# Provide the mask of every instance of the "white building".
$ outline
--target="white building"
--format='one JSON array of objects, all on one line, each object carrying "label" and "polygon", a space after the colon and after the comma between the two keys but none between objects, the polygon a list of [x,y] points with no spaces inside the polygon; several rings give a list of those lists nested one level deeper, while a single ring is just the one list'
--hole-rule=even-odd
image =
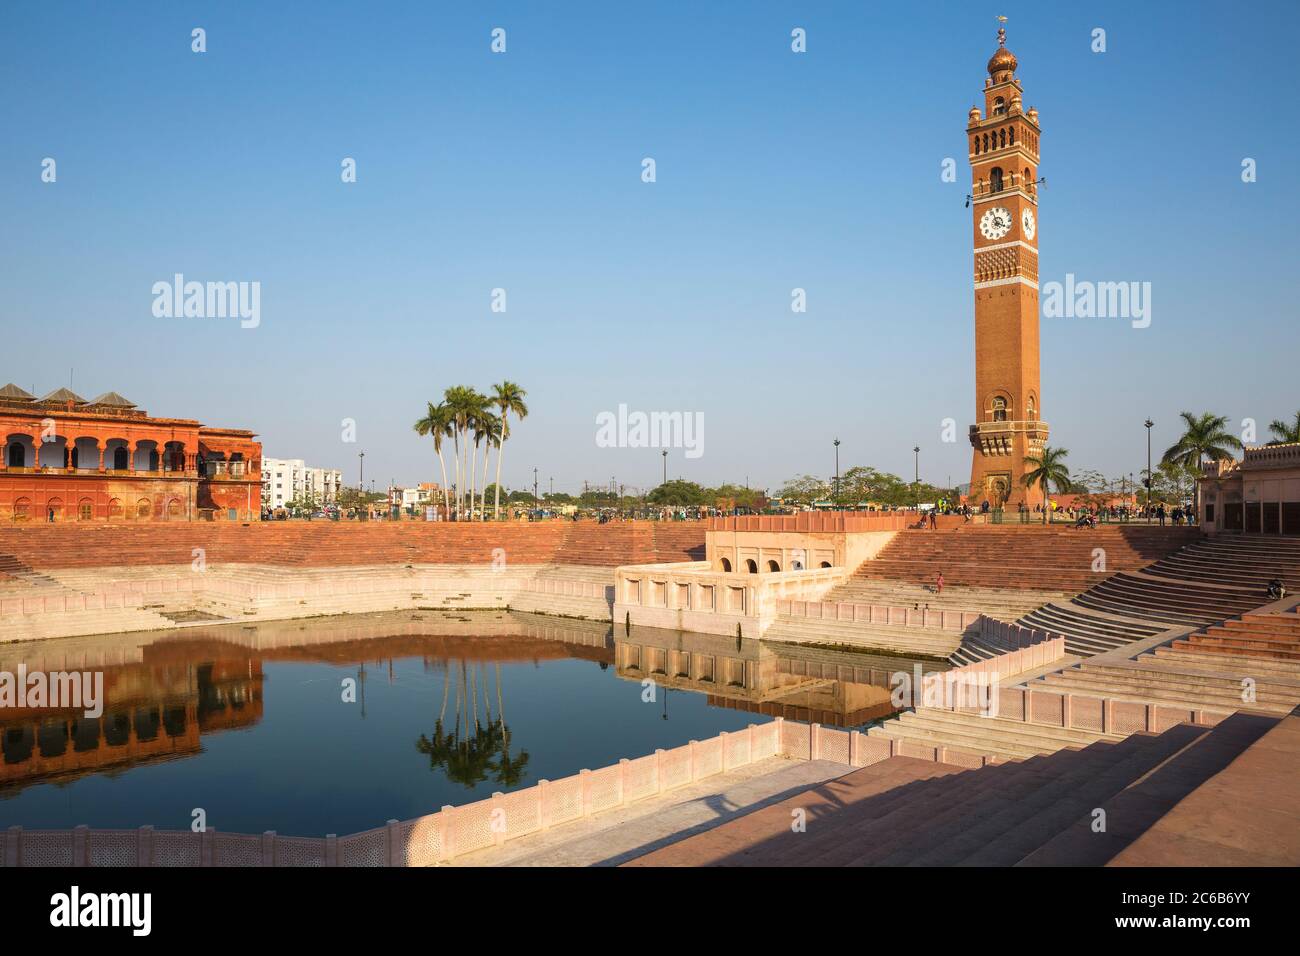
[{"label": "white building", "polygon": [[279,459],[264,457],[262,461],[262,499],[264,507],[273,508],[287,507],[294,501],[310,494],[319,505],[335,503],[342,485],[342,472],[337,469],[307,467],[302,459]]}]

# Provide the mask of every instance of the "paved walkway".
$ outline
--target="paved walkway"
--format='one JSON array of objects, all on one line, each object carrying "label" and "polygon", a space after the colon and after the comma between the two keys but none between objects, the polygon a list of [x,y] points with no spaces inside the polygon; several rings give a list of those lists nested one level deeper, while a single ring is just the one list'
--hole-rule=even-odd
[{"label": "paved walkway", "polygon": [[[1172,808],[1111,861],[1112,866],[1160,867],[1175,866],[1300,866],[1300,818],[1296,815],[1300,800],[1300,717],[1298,708],[1257,739],[1233,761]],[[1241,734],[1249,733],[1251,728],[1243,726]]]},{"label": "paved walkway", "polygon": [[445,866],[611,866],[701,832],[756,809],[773,804],[811,787],[850,772],[853,768],[830,761],[804,761],[773,757],[619,809],[609,811],[455,859]]}]

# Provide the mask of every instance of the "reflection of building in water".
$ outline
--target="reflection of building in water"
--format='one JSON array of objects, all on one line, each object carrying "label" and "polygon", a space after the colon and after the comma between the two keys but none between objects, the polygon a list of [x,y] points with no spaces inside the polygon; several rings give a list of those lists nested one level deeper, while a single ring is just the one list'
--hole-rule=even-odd
[{"label": "reflection of building in water", "polygon": [[4,757],[0,767],[0,787],[19,786],[198,753],[201,734],[254,724],[262,715],[262,676],[260,660],[224,660],[192,665],[176,662],[171,654],[150,655],[147,647],[143,661],[105,668],[104,713],[98,718],[87,717],[79,710],[8,709],[0,723],[0,746]]},{"label": "reflection of building in water", "polygon": [[613,661],[609,624],[581,621],[566,622],[505,612],[402,614],[242,625],[206,626],[103,638],[77,638],[0,646],[0,671],[103,671],[104,677],[103,716],[86,719],[83,710],[0,710],[0,790],[196,754],[201,750],[201,735],[255,725],[263,716],[264,662],[290,661],[350,665],[420,656],[434,663],[461,660],[499,663],[579,658],[607,665]]},{"label": "reflection of building in water", "polygon": [[631,634],[621,625],[615,626],[615,655],[617,676],[636,681],[652,679],[659,687],[705,693],[710,705],[837,726],[857,726],[893,712],[890,696],[891,676],[898,671],[912,672],[913,666],[921,663],[923,672],[948,669],[944,663],[830,650],[803,645],[783,645],[762,641],[663,629],[634,627]]}]

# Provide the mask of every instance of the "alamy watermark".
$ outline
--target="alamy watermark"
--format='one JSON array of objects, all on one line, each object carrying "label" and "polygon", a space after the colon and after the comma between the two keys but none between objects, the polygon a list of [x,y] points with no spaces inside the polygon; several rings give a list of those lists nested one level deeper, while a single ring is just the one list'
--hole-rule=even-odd
[{"label": "alamy watermark", "polygon": [[1073,273],[1067,273],[1064,283],[1052,281],[1044,284],[1041,291],[1042,313],[1045,318],[1113,318],[1130,319],[1133,328],[1148,328],[1151,323],[1151,282],[1107,282],[1077,281]]},{"label": "alamy watermark", "polygon": [[704,424],[702,412],[629,411],[627,405],[620,403],[617,412],[603,411],[596,415],[596,445],[601,448],[685,448],[685,458],[696,459],[703,455],[703,438]]},{"label": "alamy watermark", "polygon": [[95,719],[103,715],[103,672],[28,671],[25,664],[20,664],[16,673],[0,670],[0,708],[61,709],[81,709],[86,719]]},{"label": "alamy watermark", "polygon": [[152,287],[154,298],[152,313],[156,318],[240,318],[241,328],[257,328],[260,324],[260,281],[212,282],[186,281],[183,274],[176,273],[171,283],[164,281],[155,282]]}]

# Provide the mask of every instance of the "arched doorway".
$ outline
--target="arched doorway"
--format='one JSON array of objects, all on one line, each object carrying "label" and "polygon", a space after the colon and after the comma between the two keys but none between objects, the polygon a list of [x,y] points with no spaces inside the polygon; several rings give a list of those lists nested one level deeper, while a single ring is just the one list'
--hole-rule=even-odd
[{"label": "arched doorway", "polygon": [[152,509],[149,499],[142,498],[138,500],[136,507],[136,517],[142,519],[150,518]]},{"label": "arched doorway", "polygon": [[822,561],[819,566],[819,567],[823,569],[827,569],[832,567],[831,563],[826,561]]},{"label": "arched doorway", "polygon": [[770,560],[767,562],[768,572],[780,572],[781,570],[780,564],[775,560]]},{"label": "arched doorway", "polygon": [[179,518],[181,514],[181,503],[179,499],[173,498],[168,500],[166,508],[166,516],[168,520],[175,520]]},{"label": "arched doorway", "polygon": [[746,567],[747,573],[754,574],[758,573],[758,567],[756,561],[753,559],[746,559]]},{"label": "arched doorway", "polygon": [[732,571],[732,565],[729,559],[724,557],[720,559],[722,572],[729,573]]},{"label": "arched doorway", "polygon": [[48,521],[61,521],[64,516],[64,505],[62,499],[58,497],[54,497],[47,500],[46,505],[46,514],[45,516]]},{"label": "arched doorway", "polygon": [[93,501],[89,498],[81,498],[78,504],[78,519],[82,521],[88,521],[93,519]]},{"label": "arched doorway", "polygon": [[123,508],[121,499],[115,497],[110,499],[108,506],[108,519],[120,519],[123,515]]}]

